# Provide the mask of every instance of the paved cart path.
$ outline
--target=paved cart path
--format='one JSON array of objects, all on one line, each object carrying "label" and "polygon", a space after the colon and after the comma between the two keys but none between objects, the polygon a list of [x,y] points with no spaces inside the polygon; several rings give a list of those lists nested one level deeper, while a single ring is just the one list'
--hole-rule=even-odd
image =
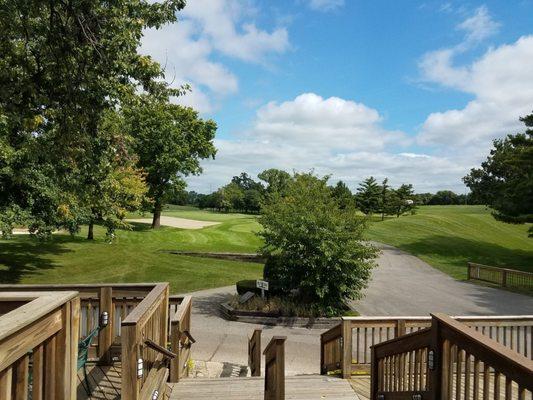
[{"label": "paved cart path", "polygon": [[[379,267],[375,269],[372,281],[363,300],[352,303],[362,315],[416,316],[427,315],[431,312],[443,312],[453,315],[533,314],[533,298],[493,288],[489,288],[465,282],[460,282],[431,267],[420,259],[389,246],[379,245],[382,249],[379,261]],[[288,337],[286,344],[286,366],[288,375],[319,373],[319,337],[323,330],[302,328],[274,327],[227,321],[219,315],[218,304],[236,292],[234,286],[193,292],[194,297],[192,324],[192,334],[200,345],[193,346],[193,359],[202,361],[208,370],[222,369],[221,363],[228,363],[223,368],[231,371],[232,364],[247,365],[247,341],[254,328],[263,328],[262,347],[266,346],[273,335],[284,335]]]}]

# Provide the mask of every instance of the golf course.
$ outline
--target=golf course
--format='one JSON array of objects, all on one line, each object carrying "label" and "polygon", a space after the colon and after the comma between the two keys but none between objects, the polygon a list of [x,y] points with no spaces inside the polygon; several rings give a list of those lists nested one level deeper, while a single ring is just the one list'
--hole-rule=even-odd
[{"label": "golf course", "polygon": [[[173,251],[248,253],[257,251],[262,242],[256,234],[261,228],[254,215],[205,211],[190,207],[168,206],[163,213],[166,216],[219,223],[202,229],[183,229],[164,227],[158,230],[150,230],[148,224],[134,223],[130,231],[118,230],[116,240],[111,244],[106,242],[104,228],[96,226],[94,242],[85,240],[85,229],[76,235],[57,232],[49,240],[42,242],[27,235],[16,235],[8,240],[0,240],[0,283],[75,283],[169,281],[173,294],[234,284],[238,280],[259,278],[262,274],[262,264],[177,255]],[[389,217],[382,221],[369,222],[367,239],[392,245],[420,258],[436,268],[458,279],[466,279],[466,262],[471,261],[497,266],[504,266],[529,271],[533,270],[533,247],[527,235],[528,225],[512,225],[496,221],[484,206],[421,206],[414,215],[405,215],[399,218]]]}]

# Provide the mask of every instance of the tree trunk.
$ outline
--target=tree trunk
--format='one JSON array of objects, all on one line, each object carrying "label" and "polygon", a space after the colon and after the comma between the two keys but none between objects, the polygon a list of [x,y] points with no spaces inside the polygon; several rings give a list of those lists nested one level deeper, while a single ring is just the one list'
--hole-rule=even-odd
[{"label": "tree trunk", "polygon": [[160,223],[161,215],[162,205],[158,203],[156,203],[154,207],[153,215],[153,219],[151,228],[153,229],[157,229],[160,228]]},{"label": "tree trunk", "polygon": [[87,240],[94,240],[94,222],[91,220],[89,224],[88,231]]}]

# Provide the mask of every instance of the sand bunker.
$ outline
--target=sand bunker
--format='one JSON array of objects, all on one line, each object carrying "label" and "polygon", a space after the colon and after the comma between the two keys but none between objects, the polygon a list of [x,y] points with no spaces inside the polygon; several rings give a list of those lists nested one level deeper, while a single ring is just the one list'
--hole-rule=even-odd
[{"label": "sand bunker", "polygon": [[[202,229],[202,228],[219,224],[219,222],[215,222],[194,220],[174,217],[165,216],[161,216],[160,222],[162,226],[167,226],[184,229]],[[135,222],[139,223],[152,224],[152,218],[141,218],[139,219],[127,219],[128,222]]]}]

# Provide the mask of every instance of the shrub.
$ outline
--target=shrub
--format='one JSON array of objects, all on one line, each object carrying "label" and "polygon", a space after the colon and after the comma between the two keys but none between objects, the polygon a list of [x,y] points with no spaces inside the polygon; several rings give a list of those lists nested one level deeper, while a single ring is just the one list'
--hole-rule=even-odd
[{"label": "shrub", "polygon": [[359,298],[370,277],[377,250],[363,242],[362,238],[366,225],[366,219],[358,215],[354,207],[349,205],[341,209],[327,186],[327,177],[319,178],[310,173],[296,174],[284,196],[272,196],[262,208],[262,214],[259,220],[264,229],[258,234],[265,240],[261,251],[267,259],[265,276],[286,293],[295,290],[300,301],[319,308],[323,314],[330,315],[338,314],[342,309],[344,300]]}]

